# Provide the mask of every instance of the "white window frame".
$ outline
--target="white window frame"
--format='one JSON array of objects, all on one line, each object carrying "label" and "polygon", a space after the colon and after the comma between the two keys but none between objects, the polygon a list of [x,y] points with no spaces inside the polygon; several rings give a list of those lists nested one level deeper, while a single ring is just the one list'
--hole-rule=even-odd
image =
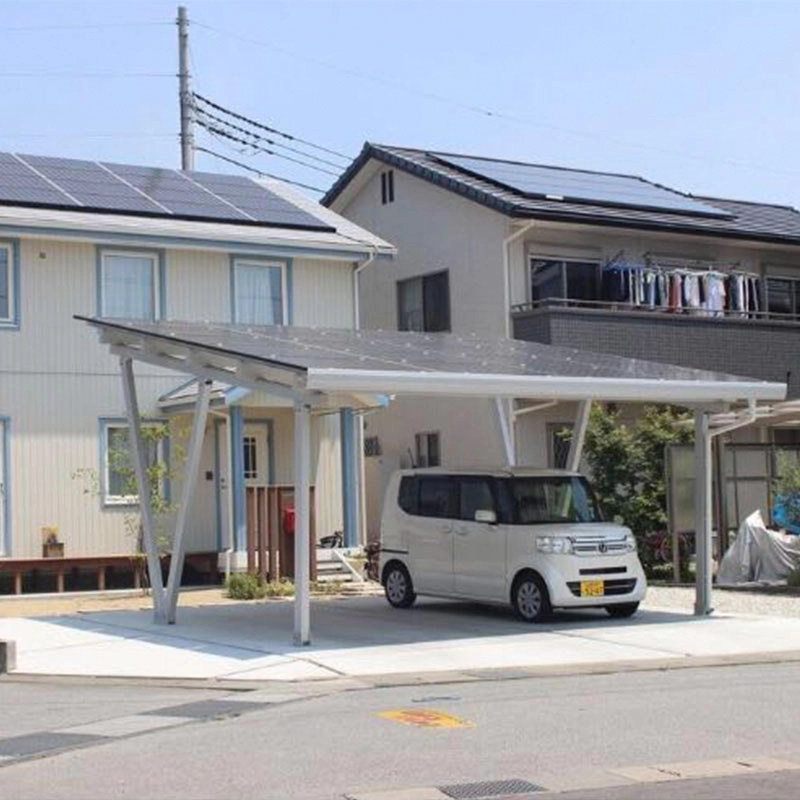
[{"label": "white window frame", "polygon": [[106,271],[106,257],[140,258],[151,260],[152,302],[153,314],[149,321],[155,321],[161,319],[161,294],[163,290],[161,283],[160,254],[149,250],[127,250],[107,248],[101,248],[100,253],[99,278],[100,283],[98,295],[100,305],[99,312],[100,316],[105,316],[104,312],[107,304],[105,275]]},{"label": "white window frame", "polygon": [[8,314],[5,316],[0,316],[0,326],[5,327],[17,326],[17,310],[16,306],[17,294],[17,290],[16,281],[19,279],[16,273],[15,248],[13,244],[5,241],[0,241],[0,250],[6,251],[7,255],[8,295]]},{"label": "white window frame", "polygon": [[[129,433],[129,426],[128,421],[104,419],[101,423],[101,444],[103,456],[102,463],[102,480],[101,484],[102,494],[102,505],[108,507],[127,507],[139,505],[139,494],[127,495],[113,495],[109,493],[110,481],[110,461],[109,457],[110,445],[109,439],[111,431],[119,429]],[[160,439],[157,445],[157,457],[159,461],[163,461],[165,456],[165,449],[164,440]],[[166,423],[158,421],[148,421],[142,423],[142,427],[156,427]]]},{"label": "white window frame", "polygon": [[233,324],[240,323],[238,303],[239,269],[241,267],[270,269],[278,267],[281,271],[281,321],[273,324],[289,325],[289,307],[287,267],[287,262],[280,260],[271,260],[252,258],[234,258],[232,266],[233,275],[232,286],[233,295],[231,299]]}]

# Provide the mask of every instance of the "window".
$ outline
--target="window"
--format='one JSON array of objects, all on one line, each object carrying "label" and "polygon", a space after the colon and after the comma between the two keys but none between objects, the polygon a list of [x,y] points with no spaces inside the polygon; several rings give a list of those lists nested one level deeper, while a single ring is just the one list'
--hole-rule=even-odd
[{"label": "window", "polygon": [[439,518],[454,518],[453,482],[449,477],[442,477],[422,477],[418,479],[419,487],[418,510],[419,516]]},{"label": "window", "polygon": [[[104,505],[134,505],[138,503],[133,456],[130,448],[129,431],[128,425],[123,422],[103,422],[101,431],[103,455],[102,474],[102,497]],[[145,437],[147,445],[147,459],[148,467],[153,467],[164,458],[166,437]],[[152,428],[161,427],[151,423],[147,427]]]},{"label": "window", "polygon": [[398,282],[397,286],[398,304],[398,330],[403,331],[438,332],[450,330],[450,313],[449,276],[447,270],[437,273]]},{"label": "window", "polygon": [[0,243],[0,326],[15,326],[17,321],[17,314],[15,293],[16,287],[15,253],[12,244]]},{"label": "window", "polygon": [[767,278],[766,282],[767,292],[767,310],[772,314],[789,315],[795,317],[800,317],[800,279],[784,278]]},{"label": "window", "polygon": [[393,170],[389,170],[381,172],[381,199],[382,205],[394,202],[394,175]]},{"label": "window", "polygon": [[286,264],[282,262],[264,262],[236,260],[233,266],[233,321],[237,323],[259,325],[281,325],[288,324],[288,316],[286,312]]},{"label": "window", "polygon": [[579,477],[554,477],[507,478],[511,488],[512,520],[516,524],[578,523],[601,522],[602,518],[591,490],[586,480]]},{"label": "window", "polygon": [[245,480],[254,480],[258,478],[257,449],[257,442],[255,436],[243,436],[243,443],[244,476]]},{"label": "window", "polygon": [[399,490],[398,503],[400,508],[407,514],[415,515],[418,513],[417,490],[417,479],[410,476],[406,476],[401,479]]},{"label": "window", "polygon": [[530,286],[531,302],[536,303],[555,298],[580,301],[600,300],[600,262],[577,260],[532,258],[530,262]]},{"label": "window", "polygon": [[440,440],[440,436],[438,432],[416,433],[415,440],[416,458],[415,463],[417,467],[436,467],[441,465]]},{"label": "window", "polygon": [[569,423],[551,423],[547,425],[548,439],[548,463],[551,468],[560,469],[566,469],[571,441],[571,434],[573,430],[573,425]]},{"label": "window", "polygon": [[105,251],[100,254],[100,313],[102,317],[113,318],[155,320],[160,314],[160,307],[161,290],[158,266],[158,255],[154,253],[144,253]]},{"label": "window", "polygon": [[477,476],[459,477],[459,511],[458,518],[465,521],[475,521],[475,515],[478,510],[496,511],[491,478]]}]

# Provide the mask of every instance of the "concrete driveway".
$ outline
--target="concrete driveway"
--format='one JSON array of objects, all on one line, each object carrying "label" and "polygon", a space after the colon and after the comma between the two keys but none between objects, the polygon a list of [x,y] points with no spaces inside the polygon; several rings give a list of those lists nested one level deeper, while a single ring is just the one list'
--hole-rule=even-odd
[{"label": "concrete driveway", "polygon": [[180,609],[177,626],[154,626],[150,611],[113,611],[34,619],[0,619],[0,638],[17,642],[17,672],[22,674],[231,680],[236,681],[304,681],[347,677],[369,679],[378,676],[440,675],[488,670],[513,671],[547,668],[585,669],[590,665],[616,666],[677,665],[691,659],[747,660],[756,657],[782,658],[800,651],[800,619],[719,614],[703,619],[675,611],[643,610],[631,620],[612,620],[603,612],[562,613],[548,624],[533,626],[520,622],[504,609],[422,598],[412,610],[393,610],[381,597],[319,599],[312,603],[312,646],[301,648],[292,646],[292,604],[287,602],[243,603]]}]

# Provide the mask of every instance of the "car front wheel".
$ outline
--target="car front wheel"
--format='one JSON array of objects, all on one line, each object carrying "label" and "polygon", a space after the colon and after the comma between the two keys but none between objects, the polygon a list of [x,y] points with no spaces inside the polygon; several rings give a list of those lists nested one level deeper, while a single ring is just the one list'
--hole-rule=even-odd
[{"label": "car front wheel", "polygon": [[605,611],[613,618],[628,618],[633,616],[637,612],[639,605],[638,601],[631,603],[626,603],[607,606]]},{"label": "car front wheel", "polygon": [[527,622],[534,623],[541,622],[551,614],[551,608],[547,588],[543,580],[537,575],[533,573],[525,573],[515,581],[512,593],[512,605],[518,617]]},{"label": "car front wheel", "polygon": [[384,587],[387,600],[393,607],[400,608],[408,608],[415,602],[416,595],[413,589],[413,583],[407,569],[401,564],[397,563],[389,566],[385,574]]}]

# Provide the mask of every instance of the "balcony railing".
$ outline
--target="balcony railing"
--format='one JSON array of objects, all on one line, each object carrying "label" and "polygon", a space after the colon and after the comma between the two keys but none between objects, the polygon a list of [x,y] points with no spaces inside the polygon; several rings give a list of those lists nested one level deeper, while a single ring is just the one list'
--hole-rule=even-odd
[{"label": "balcony railing", "polygon": [[630,303],[553,297],[540,300],[511,305],[511,314],[522,314],[542,310],[574,309],[632,313],[639,315],[656,315],[660,317],[677,318],[685,317],[693,320],[702,319],[724,319],[740,321],[765,321],[785,323],[796,325],[800,323],[800,318],[794,315],[767,311],[711,310],[700,308],[684,308],[672,310],[664,307]]}]

